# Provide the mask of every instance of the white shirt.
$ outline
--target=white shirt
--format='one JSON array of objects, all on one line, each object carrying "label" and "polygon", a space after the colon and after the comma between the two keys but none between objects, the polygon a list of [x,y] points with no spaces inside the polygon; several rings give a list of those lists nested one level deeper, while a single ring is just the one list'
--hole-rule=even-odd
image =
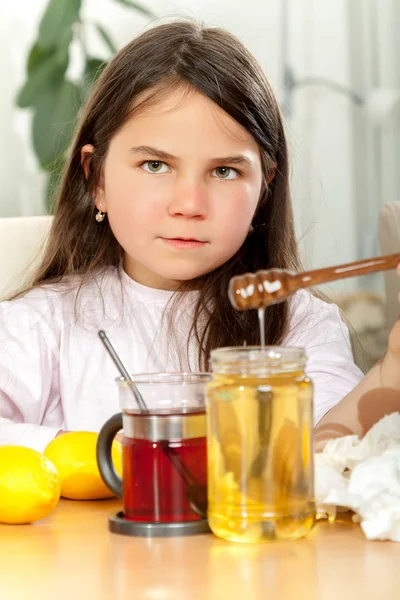
[{"label": "white shirt", "polygon": [[[98,331],[103,328],[129,372],[140,373],[196,369],[195,348],[190,346],[188,360],[186,354],[186,342],[191,313],[190,306],[197,292],[188,292],[175,321],[174,339],[167,335],[167,322],[162,316],[174,292],[148,288],[135,282],[123,271],[120,278],[118,269],[109,269],[104,276],[83,286],[76,306],[77,284],[48,286],[33,289],[22,298],[0,304],[0,444],[24,445],[42,451],[60,429],[99,431],[105,421],[120,410],[118,387],[115,381],[119,374],[99,338]],[[305,291],[300,291],[290,301],[289,330],[281,345],[304,347],[307,355],[307,373],[314,383],[315,422],[353,389],[363,375],[353,361],[348,330],[341,318],[336,305],[326,303]]]}]

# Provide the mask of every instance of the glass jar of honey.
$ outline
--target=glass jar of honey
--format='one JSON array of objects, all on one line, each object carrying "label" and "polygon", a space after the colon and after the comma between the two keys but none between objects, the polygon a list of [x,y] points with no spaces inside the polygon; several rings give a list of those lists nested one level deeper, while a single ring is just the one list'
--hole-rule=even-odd
[{"label": "glass jar of honey", "polygon": [[313,427],[313,385],[304,372],[306,361],[304,349],[279,347],[230,347],[216,349],[211,353],[212,379],[207,385],[208,521],[213,534],[230,541],[250,543],[303,537],[311,530],[315,521],[312,433]]}]

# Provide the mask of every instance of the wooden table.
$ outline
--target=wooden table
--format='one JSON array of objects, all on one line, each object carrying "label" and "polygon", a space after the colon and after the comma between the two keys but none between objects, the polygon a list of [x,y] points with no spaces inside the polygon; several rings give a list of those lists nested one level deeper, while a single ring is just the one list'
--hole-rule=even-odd
[{"label": "wooden table", "polygon": [[61,600],[65,598],[95,600],[237,600],[348,600],[400,599],[400,544],[389,542],[368,542],[359,527],[346,520],[331,525],[325,521],[319,522],[311,534],[305,539],[290,543],[284,542],[259,545],[237,545],[220,540],[210,534],[185,538],[151,539],[127,537],[109,533],[107,529],[107,515],[119,508],[118,500],[92,502],[75,502],[62,500],[51,516],[33,525],[15,526],[0,525],[0,600]]}]

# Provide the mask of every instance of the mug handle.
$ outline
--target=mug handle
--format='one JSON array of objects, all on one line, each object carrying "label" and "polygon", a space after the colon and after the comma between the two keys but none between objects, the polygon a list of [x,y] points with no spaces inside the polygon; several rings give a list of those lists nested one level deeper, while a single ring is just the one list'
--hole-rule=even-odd
[{"label": "mug handle", "polygon": [[97,463],[101,477],[104,482],[118,497],[122,498],[122,480],[117,473],[112,461],[112,444],[116,434],[123,428],[122,413],[118,413],[109,419],[104,425],[100,431],[97,442],[96,449],[96,453]]}]

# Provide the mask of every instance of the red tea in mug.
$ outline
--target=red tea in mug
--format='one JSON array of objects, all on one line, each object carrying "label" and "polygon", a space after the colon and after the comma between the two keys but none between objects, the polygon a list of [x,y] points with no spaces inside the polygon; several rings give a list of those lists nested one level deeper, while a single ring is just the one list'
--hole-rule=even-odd
[{"label": "red tea in mug", "polygon": [[[201,518],[192,507],[197,498],[191,492],[200,486],[207,486],[207,478],[206,437],[193,438],[177,440],[172,442],[164,441],[153,442],[149,440],[124,438],[123,445],[123,484],[124,514],[125,518],[145,522],[181,522],[197,520]],[[189,414],[186,418],[190,419]]]},{"label": "red tea in mug", "polygon": [[[208,531],[207,517],[207,463],[206,418],[204,389],[211,376],[207,373],[154,373],[133,376],[131,380],[122,378],[118,379],[122,412],[111,417],[101,429],[97,446],[97,459],[100,472],[104,481],[118,496],[123,498],[123,508],[121,515],[117,515],[119,534],[121,530],[120,521],[130,522],[129,535],[183,535]],[[111,448],[114,437],[123,428],[123,479],[119,477],[112,462]],[[138,408],[137,391],[141,394],[146,408]]]}]

